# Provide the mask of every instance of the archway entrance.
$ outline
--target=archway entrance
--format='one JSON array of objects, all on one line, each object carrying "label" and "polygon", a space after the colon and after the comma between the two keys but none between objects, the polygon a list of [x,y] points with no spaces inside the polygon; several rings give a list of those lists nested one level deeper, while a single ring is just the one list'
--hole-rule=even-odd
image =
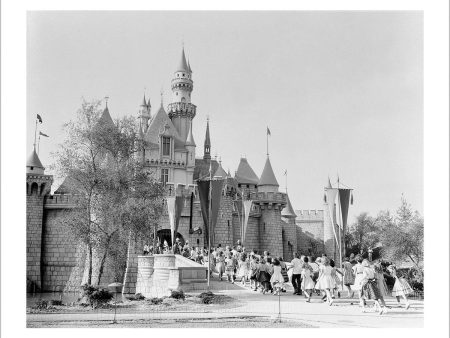
[{"label": "archway entrance", "polygon": [[[166,242],[170,245],[168,246],[172,246],[171,231],[170,229],[163,229],[157,231],[157,238],[159,239],[160,243],[164,243],[164,241],[168,241]],[[179,238],[182,244],[183,246],[185,242],[183,236],[179,233],[177,231],[176,238]]]}]

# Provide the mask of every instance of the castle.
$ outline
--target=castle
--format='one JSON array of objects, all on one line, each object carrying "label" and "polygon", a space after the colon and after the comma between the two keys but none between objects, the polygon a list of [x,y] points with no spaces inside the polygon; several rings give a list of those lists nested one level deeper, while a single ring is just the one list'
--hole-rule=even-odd
[{"label": "castle", "polygon": [[[185,202],[176,236],[194,246],[207,247],[205,229],[196,182],[209,176],[211,167],[214,178],[225,180],[216,224],[211,245],[235,245],[239,239],[247,249],[268,250],[273,256],[281,256],[286,260],[291,260],[295,251],[315,255],[325,251],[328,255],[337,257],[330,217],[326,201],[323,210],[294,210],[287,194],[279,191],[279,186],[268,155],[263,170],[259,178],[246,158],[241,158],[237,169],[233,177],[223,169],[221,162],[211,158],[212,145],[209,124],[207,120],[202,157],[198,157],[192,129],[197,107],[190,102],[193,89],[193,73],[183,48],[179,64],[175,71],[171,84],[172,98],[166,109],[161,104],[156,114],[152,115],[150,100],[146,100],[145,95],[139,111],[139,137],[145,141],[145,148],[138,155],[147,170],[165,185],[168,196],[183,196]],[[83,279],[85,255],[82,248],[67,237],[64,230],[56,221],[61,212],[74,207],[70,193],[63,183],[54,193],[50,194],[53,177],[45,174],[45,169],[34,149],[26,164],[27,200],[27,290],[54,291],[76,289]],[[125,293],[134,293],[137,255],[142,253],[141,242],[135,238],[128,244],[126,268],[123,272],[126,288]],[[165,213],[159,225],[157,235],[162,240],[172,241],[168,214]],[[243,234],[242,217],[243,212],[242,197],[252,202],[247,225]],[[106,284],[112,281],[112,275],[105,272],[98,284]],[[103,112],[101,120],[112,121],[107,105]],[[94,263],[93,280],[96,275]]]}]

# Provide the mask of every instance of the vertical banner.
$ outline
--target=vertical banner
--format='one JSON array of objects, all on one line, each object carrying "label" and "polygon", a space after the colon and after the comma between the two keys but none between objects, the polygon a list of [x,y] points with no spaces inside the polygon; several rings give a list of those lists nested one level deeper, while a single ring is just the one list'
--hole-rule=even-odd
[{"label": "vertical banner", "polygon": [[339,199],[340,203],[342,220],[341,229],[345,229],[347,224],[348,213],[350,200],[351,190],[353,189],[339,189]]},{"label": "vertical banner", "polygon": [[[206,238],[210,238],[212,244],[214,241],[214,231],[217,220],[221,199],[222,195],[222,191],[224,180],[214,180],[212,181],[198,181],[198,186],[201,208],[203,219],[205,226],[205,234]],[[209,222],[209,209],[210,201],[209,196],[210,184],[211,182],[211,222]],[[208,236],[211,234],[211,237]]]},{"label": "vertical banner", "polygon": [[251,200],[246,200],[244,201],[243,202],[243,206],[244,216],[243,227],[242,244],[244,247],[246,243],[245,240],[246,233],[249,216],[249,215],[253,201]]},{"label": "vertical banner", "polygon": [[167,203],[168,213],[170,225],[172,241],[172,247],[174,242],[175,220],[175,200],[176,200],[175,196],[169,196],[171,197],[167,197]]},{"label": "vertical banner", "polygon": [[179,223],[182,211],[183,211],[185,202],[183,196],[177,196],[175,199],[175,222],[174,230],[172,236],[172,242],[175,243],[176,236],[178,232]]},{"label": "vertical banner", "polygon": [[335,237],[336,243],[339,243],[337,236],[334,222],[334,218],[333,218],[335,210],[335,202],[336,196],[338,192],[338,189],[333,188],[330,188],[326,189],[326,194],[329,211],[330,215],[330,219],[333,231]]}]

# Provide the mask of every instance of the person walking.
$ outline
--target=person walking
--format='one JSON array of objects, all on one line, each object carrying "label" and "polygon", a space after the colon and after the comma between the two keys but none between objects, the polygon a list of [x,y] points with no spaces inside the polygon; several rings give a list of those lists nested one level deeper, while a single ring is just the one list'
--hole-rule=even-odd
[{"label": "person walking", "polygon": [[225,269],[227,277],[227,280],[233,284],[234,284],[235,280],[235,269],[237,264],[236,260],[233,255],[229,252],[226,259],[225,260]]},{"label": "person walking", "polygon": [[359,303],[360,307],[364,307],[365,303],[362,292],[362,284],[361,284],[363,277],[363,268],[362,263],[363,259],[360,255],[356,255],[355,259],[357,263],[354,265],[352,269],[355,276],[354,288],[357,293],[358,293]]},{"label": "person walking", "polygon": [[400,303],[400,297],[404,298],[405,304],[405,309],[407,310],[410,308],[410,304],[407,296],[412,293],[413,293],[413,290],[407,281],[398,274],[397,269],[394,265],[389,265],[387,269],[389,272],[391,276],[395,278],[395,282],[392,291],[392,296],[396,297],[397,302]]},{"label": "person walking", "polygon": [[217,259],[216,268],[217,271],[219,276],[219,280],[222,281],[222,277],[225,271],[225,257],[223,251],[219,251]]},{"label": "person walking", "polygon": [[353,298],[354,294],[354,290],[353,292],[350,286],[354,284],[355,280],[355,279],[352,268],[354,266],[349,262],[349,257],[345,257],[343,264],[342,262],[343,276],[343,283],[346,288],[347,288],[348,294],[347,298]]},{"label": "person walking", "polygon": [[363,268],[362,278],[361,283],[362,292],[365,299],[368,300],[372,299],[375,303],[376,309],[380,315],[388,311],[385,304],[384,299],[379,290],[375,276],[375,271],[371,268],[368,260],[364,259],[361,264]]},{"label": "person walking", "polygon": [[284,281],[284,277],[281,271],[282,270],[281,265],[279,260],[275,258],[273,262],[273,273],[270,279],[270,281],[272,288],[275,292],[273,292],[273,295],[280,295],[281,290],[283,289]]},{"label": "person walking", "polygon": [[332,275],[332,268],[330,265],[330,260],[325,256],[320,259],[321,264],[319,267],[319,276],[315,288],[320,290],[326,294],[326,300],[330,306],[332,305],[334,300],[332,299],[331,290],[335,288],[335,281]]},{"label": "person walking", "polygon": [[298,251],[294,254],[294,258],[291,262],[292,268],[292,285],[294,289],[294,295],[300,295],[301,293],[301,276],[304,263],[304,262],[300,260]]},{"label": "person walking", "polygon": [[313,271],[312,267],[307,263],[309,262],[308,257],[303,257],[303,263],[301,271],[302,279],[301,284],[301,288],[307,298],[306,302],[310,302],[315,284],[311,276],[313,272]]}]

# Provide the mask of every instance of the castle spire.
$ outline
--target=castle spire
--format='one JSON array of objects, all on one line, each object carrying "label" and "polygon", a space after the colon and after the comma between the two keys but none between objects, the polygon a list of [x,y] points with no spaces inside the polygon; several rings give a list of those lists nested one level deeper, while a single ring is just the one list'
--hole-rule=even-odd
[{"label": "castle spire", "polygon": [[204,147],[204,159],[211,159],[211,153],[210,155],[211,147],[210,137],[209,124],[209,116],[207,119],[207,125],[205,138]]},{"label": "castle spire", "polygon": [[278,191],[278,189],[279,185],[277,181],[271,165],[270,159],[268,156],[260,179],[258,183],[258,190],[261,191]]},{"label": "castle spire", "polygon": [[181,58],[179,64],[177,68],[177,71],[188,71],[189,69],[186,60],[184,48],[184,44],[182,48]]},{"label": "castle spire", "polygon": [[141,105],[141,107],[147,107],[147,101],[146,103],[145,92],[144,94],[143,101]]}]

